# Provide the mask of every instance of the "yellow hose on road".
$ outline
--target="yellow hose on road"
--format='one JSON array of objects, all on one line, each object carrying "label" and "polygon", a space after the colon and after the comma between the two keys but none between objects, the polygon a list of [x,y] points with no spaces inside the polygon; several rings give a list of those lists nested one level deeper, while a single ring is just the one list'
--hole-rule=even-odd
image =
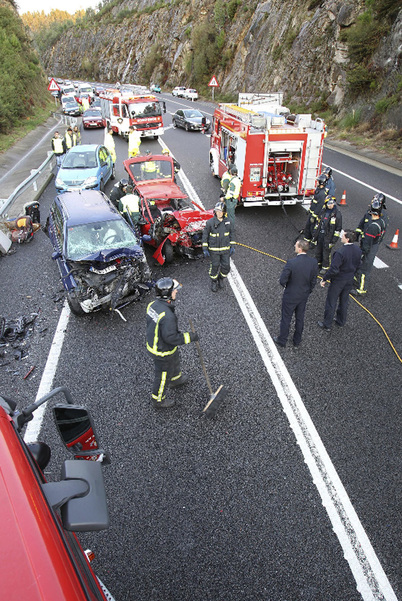
[{"label": "yellow hose on road", "polygon": [[[400,363],[402,363],[402,359],[395,348],[392,342],[385,329],[375,316],[360,302],[352,295],[349,295],[353,300],[355,302],[365,311],[366,311],[382,330],[388,342]],[[260,250],[238,242],[234,242],[237,246],[241,246],[248,249],[258,253],[269,257],[284,263],[288,262],[276,256]]]}]

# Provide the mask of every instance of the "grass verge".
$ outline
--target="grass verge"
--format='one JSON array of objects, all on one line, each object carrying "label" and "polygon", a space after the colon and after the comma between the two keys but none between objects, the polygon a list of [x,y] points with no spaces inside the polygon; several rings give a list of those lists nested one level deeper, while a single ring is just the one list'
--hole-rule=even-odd
[{"label": "grass verge", "polygon": [[57,110],[58,107],[53,98],[47,101],[45,107],[39,107],[35,110],[34,114],[25,118],[19,125],[14,127],[8,134],[0,134],[0,153],[7,151],[11,146],[37,127],[47,121],[53,111]]}]

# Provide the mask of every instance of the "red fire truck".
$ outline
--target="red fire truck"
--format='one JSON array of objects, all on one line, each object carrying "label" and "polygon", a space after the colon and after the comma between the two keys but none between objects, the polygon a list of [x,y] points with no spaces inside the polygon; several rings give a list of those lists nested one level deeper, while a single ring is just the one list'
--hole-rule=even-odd
[{"label": "red fire truck", "polygon": [[113,95],[106,93],[100,95],[102,115],[115,132],[125,137],[128,135],[129,127],[134,124],[142,137],[152,137],[157,138],[164,133],[163,126],[162,112],[166,112],[165,101],[157,99],[153,94],[147,93],[128,95],[123,95],[117,92]]},{"label": "red fire truck", "polygon": [[242,182],[240,202],[245,206],[293,205],[312,195],[316,187],[316,178],[321,172],[325,125],[321,119],[312,120],[311,114],[290,115],[288,109],[282,106],[282,93],[276,94],[239,94],[238,104],[220,104],[214,113],[213,129],[210,141],[209,161],[212,173],[217,177],[221,177],[231,163],[236,165]]}]

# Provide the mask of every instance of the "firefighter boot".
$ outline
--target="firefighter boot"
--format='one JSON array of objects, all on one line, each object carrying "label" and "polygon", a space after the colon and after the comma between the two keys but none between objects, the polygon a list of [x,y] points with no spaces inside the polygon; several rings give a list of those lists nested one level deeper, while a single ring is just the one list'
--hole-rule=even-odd
[{"label": "firefighter boot", "polygon": [[218,288],[218,284],[217,280],[211,280],[211,289],[213,292],[217,292]]},{"label": "firefighter boot", "polygon": [[173,388],[179,387],[184,385],[188,382],[189,378],[187,375],[183,375],[183,373],[180,377],[175,380],[172,380],[170,383],[170,387]]},{"label": "firefighter boot", "polygon": [[166,398],[159,402],[155,400],[153,400],[153,406],[156,408],[169,408],[175,405],[175,400],[173,399],[168,399]]},{"label": "firefighter boot", "polygon": [[220,289],[224,289],[225,287],[225,278],[220,273],[218,280],[218,284]]}]

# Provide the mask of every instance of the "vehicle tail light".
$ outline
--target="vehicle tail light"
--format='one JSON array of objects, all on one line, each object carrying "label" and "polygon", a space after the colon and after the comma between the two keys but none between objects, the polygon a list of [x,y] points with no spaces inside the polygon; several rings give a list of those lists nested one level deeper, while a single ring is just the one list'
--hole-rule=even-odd
[{"label": "vehicle tail light", "polygon": [[85,552],[85,554],[87,558],[90,563],[95,559],[95,553],[90,549],[86,549]]}]

